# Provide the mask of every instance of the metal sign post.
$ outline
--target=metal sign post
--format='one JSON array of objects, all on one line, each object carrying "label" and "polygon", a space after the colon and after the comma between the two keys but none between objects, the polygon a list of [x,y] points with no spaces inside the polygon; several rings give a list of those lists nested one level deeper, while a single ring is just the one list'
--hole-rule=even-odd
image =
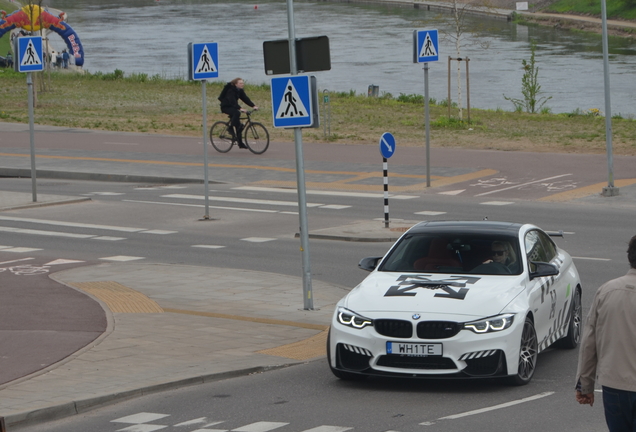
[{"label": "metal sign post", "polygon": [[605,104],[606,147],[608,167],[608,186],[602,189],[602,196],[610,197],[619,195],[619,189],[614,186],[613,158],[612,143],[612,132],[611,113],[610,90],[609,71],[608,48],[607,18],[606,7],[606,0],[601,0],[602,18],[602,40],[604,67],[604,82]]},{"label": "metal sign post", "polygon": [[208,78],[217,78],[219,74],[218,67],[218,43],[200,43],[196,44],[190,43],[188,46],[188,60],[189,76],[191,80],[200,80],[202,85],[202,129],[204,161],[204,181],[205,213],[202,220],[210,220],[209,211],[208,162],[207,127],[207,102],[206,85]]},{"label": "metal sign post", "polygon": [[[312,289],[308,233],[307,211],[304,164],[302,141],[302,129],[299,127],[294,127],[294,133],[296,157],[297,186],[299,211],[300,233],[303,273],[303,288],[304,310],[314,310]],[[297,75],[296,48],[293,9],[293,0],[287,0],[288,27],[289,45],[290,71],[292,76]]]},{"label": "metal sign post", "polygon": [[26,76],[28,95],[28,110],[29,120],[31,164],[32,192],[32,196],[33,202],[37,202],[36,169],[35,158],[34,125],[34,108],[33,99],[34,95],[33,86],[32,72],[42,71],[44,68],[44,55],[43,50],[42,37],[38,36],[32,36],[30,37],[19,37],[14,40],[14,51],[17,57],[15,62],[14,67],[17,72],[27,72],[27,78]]},{"label": "metal sign post", "polygon": [[[425,93],[424,97],[425,109],[425,129],[426,151],[426,177],[427,187],[430,187],[430,126],[428,73],[429,69],[428,62],[439,60],[439,39],[437,30],[425,30],[419,31],[415,30],[413,34],[414,42],[414,53],[413,57],[414,63],[424,63],[424,81]],[[450,103],[450,94],[449,96],[449,105]]]}]

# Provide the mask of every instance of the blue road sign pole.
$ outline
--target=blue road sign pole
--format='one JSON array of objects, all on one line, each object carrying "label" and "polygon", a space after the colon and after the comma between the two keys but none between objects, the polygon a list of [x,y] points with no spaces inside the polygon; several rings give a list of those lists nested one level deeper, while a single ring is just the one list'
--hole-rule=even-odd
[{"label": "blue road sign pole", "polygon": [[28,101],[29,126],[30,132],[31,173],[32,183],[32,196],[33,202],[37,202],[36,175],[35,154],[34,131],[34,110],[33,97],[34,93],[33,88],[33,83],[32,76],[31,72],[27,72]]},{"label": "blue road sign pole", "polygon": [[[302,143],[302,129],[299,127],[294,127],[294,134],[296,157],[297,186],[299,213],[301,250],[303,271],[303,288],[304,310],[314,310],[313,299],[308,234],[307,208],[306,197],[305,180],[304,161]],[[290,74],[293,76],[298,74],[296,59],[294,18],[293,13],[293,0],[287,0],[288,27],[290,63]]]}]

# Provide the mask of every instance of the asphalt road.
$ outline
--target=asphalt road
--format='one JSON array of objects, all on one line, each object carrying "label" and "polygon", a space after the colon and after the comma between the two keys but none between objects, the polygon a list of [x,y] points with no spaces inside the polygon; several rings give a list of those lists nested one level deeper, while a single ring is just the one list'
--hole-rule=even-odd
[{"label": "asphalt road", "polygon": [[[58,259],[97,261],[106,256],[127,255],[150,261],[271,271],[298,276],[301,272],[295,191],[279,187],[293,184],[293,147],[275,143],[265,158],[233,151],[227,157],[217,155],[212,169],[223,171],[223,183],[211,184],[208,194],[213,199],[212,220],[202,220],[204,189],[200,183],[102,182],[38,178],[39,193],[90,196],[91,201],[71,205],[15,210],[1,213],[2,244],[33,249],[29,254],[43,263]],[[228,422],[201,430],[268,430],[243,428],[256,422],[286,422],[279,430],[326,432],[351,428],[370,431],[485,430],[575,429],[592,432],[603,428],[601,406],[580,408],[572,398],[577,351],[550,350],[540,356],[536,375],[529,387],[513,388],[490,382],[398,382],[379,380],[353,384],[335,380],[323,360],[284,370],[192,388],[127,402],[59,422],[24,429],[31,430],[120,430],[132,424],[112,421],[138,413],[155,413],[161,416],[129,430],[155,430],[141,425],[160,424],[166,429],[192,431],[214,421]],[[484,219],[532,222],[547,230],[564,230],[565,238],[555,240],[574,257],[583,282],[583,307],[586,314],[597,286],[626,272],[625,245],[636,229],[632,186],[622,187],[620,197],[604,198],[594,194],[572,199],[544,200],[565,190],[554,191],[546,179],[568,173],[577,181],[565,193],[602,183],[602,176],[589,167],[603,164],[602,156],[545,155],[447,150],[434,151],[436,180],[451,182],[430,188],[422,187],[422,166],[416,163],[423,149],[404,149],[412,158],[390,160],[402,177],[403,188],[390,199],[392,220]],[[39,150],[37,162],[68,173],[99,173],[111,169],[146,174],[179,174],[199,170],[192,178],[200,176],[196,144],[182,138],[56,131],[45,149]],[[306,147],[312,177],[308,192],[310,230],[383,217],[382,194],[376,189],[372,158],[363,146]],[[360,243],[310,240],[313,278],[353,288],[366,274],[356,268],[363,256],[382,255],[391,243]],[[28,165],[28,153],[16,146],[24,136],[1,134],[2,164],[5,169]],[[147,151],[101,153],[106,141],[149,146]],[[2,179],[2,190],[29,192],[32,186],[30,179]],[[29,288],[32,296],[47,288],[36,282],[30,287],[22,281],[11,289]],[[152,144],[164,140],[167,147],[163,154]],[[132,226],[155,234],[125,231]],[[490,186],[500,176],[508,183]],[[206,417],[206,422],[176,425]],[[627,157],[621,170],[632,170]],[[84,338],[98,329],[84,329]],[[497,406],[480,414],[465,414]],[[341,429],[311,429],[329,425]],[[200,248],[195,245],[219,246],[223,248]],[[89,231],[92,238],[80,237]]]}]

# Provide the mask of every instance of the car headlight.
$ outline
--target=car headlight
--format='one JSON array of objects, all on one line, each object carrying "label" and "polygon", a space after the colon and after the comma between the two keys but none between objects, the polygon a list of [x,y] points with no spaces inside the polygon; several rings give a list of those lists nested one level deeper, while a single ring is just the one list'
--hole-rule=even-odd
[{"label": "car headlight", "polygon": [[361,329],[369,325],[373,325],[373,321],[354,312],[340,306],[338,309],[337,319],[340,324],[358,329]]},{"label": "car headlight", "polygon": [[474,332],[479,334],[483,333],[487,333],[500,331],[504,330],[508,328],[512,325],[514,318],[514,314],[505,314],[497,316],[477,321],[469,322],[464,324],[463,328]]}]

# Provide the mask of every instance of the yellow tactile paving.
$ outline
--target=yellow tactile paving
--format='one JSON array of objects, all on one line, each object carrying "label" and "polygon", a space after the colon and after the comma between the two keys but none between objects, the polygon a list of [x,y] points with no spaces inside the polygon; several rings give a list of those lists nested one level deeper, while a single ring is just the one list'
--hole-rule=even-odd
[{"label": "yellow tactile paving", "polygon": [[[552,202],[558,202],[569,201],[574,199],[586,197],[586,196],[599,195],[604,187],[607,187],[608,183],[599,183],[558,193],[541,198],[537,201]],[[624,179],[622,180],[615,180],[614,185],[616,188],[625,187],[636,184],[636,179]]]},{"label": "yellow tactile paving", "polygon": [[[375,173],[344,173],[340,172],[339,174],[345,174],[353,176],[348,179],[329,182],[306,182],[306,187],[312,189],[335,190],[352,190],[368,192],[382,192],[382,181],[383,173],[379,172]],[[426,189],[426,175],[419,175],[399,174],[389,174],[389,188],[390,192],[414,192]],[[489,169],[486,169],[475,172],[451,177],[431,176],[431,187],[437,187],[444,186],[490,176],[497,174],[497,170]],[[294,181],[263,180],[252,184],[265,186],[276,187],[295,188],[298,184]],[[425,181],[406,186],[399,186],[391,185],[391,177],[398,178],[406,178],[421,179]],[[378,178],[378,185],[360,184],[352,184],[352,182],[363,180],[374,177]],[[336,174],[336,172],[323,172],[326,173]]]},{"label": "yellow tactile paving", "polygon": [[328,329],[310,338],[298,342],[260,351],[258,353],[275,356],[288,358],[301,361],[317,357],[326,355],[326,342],[328,333]]},{"label": "yellow tactile paving", "polygon": [[298,322],[275,319],[243,316],[219,313],[194,311],[169,308],[163,308],[164,312],[171,313],[175,313],[207,317],[216,318],[229,319],[267,324],[280,325],[310,329],[319,330],[324,330],[327,326],[322,325]]},{"label": "yellow tactile paving", "polygon": [[163,313],[164,311],[157,303],[143,294],[129,288],[114,281],[99,281],[95,282],[76,282],[71,285],[94,296],[106,304],[109,309],[114,313]]}]

